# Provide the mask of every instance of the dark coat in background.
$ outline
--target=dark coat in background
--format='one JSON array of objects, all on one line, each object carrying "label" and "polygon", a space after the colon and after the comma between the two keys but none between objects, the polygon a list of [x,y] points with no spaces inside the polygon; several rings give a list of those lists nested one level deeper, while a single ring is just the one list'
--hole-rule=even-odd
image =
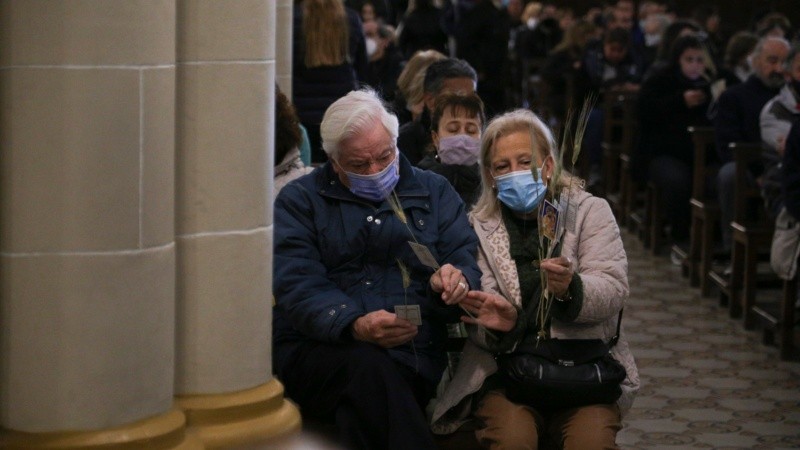
[{"label": "dark coat in background", "polygon": [[350,61],[340,65],[309,68],[305,66],[305,41],[302,29],[303,9],[301,4],[295,4],[294,9],[293,62],[293,76],[292,101],[297,111],[300,121],[308,132],[312,155],[312,162],[323,162],[327,159],[322,149],[319,128],[324,113],[332,103],[349,92],[358,88],[360,80],[365,80],[367,76],[367,60],[365,42],[361,21],[357,13],[351,9],[346,8],[349,31],[349,49]]}]

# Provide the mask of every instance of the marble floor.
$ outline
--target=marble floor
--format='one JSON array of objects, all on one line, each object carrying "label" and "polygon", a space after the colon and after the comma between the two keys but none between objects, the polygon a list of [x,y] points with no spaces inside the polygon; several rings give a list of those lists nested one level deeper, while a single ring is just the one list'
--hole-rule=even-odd
[{"label": "marble floor", "polygon": [[640,371],[642,387],[618,437],[618,444],[624,449],[676,449],[699,448],[728,449],[800,449],[800,363],[780,362],[776,348],[762,345],[760,332],[744,330],[739,320],[729,318],[727,309],[718,306],[717,298],[701,298],[697,288],[690,288],[688,282],[666,256],[652,257],[632,235],[625,233],[624,238],[629,260],[629,278],[631,293],[623,319],[626,333]]}]

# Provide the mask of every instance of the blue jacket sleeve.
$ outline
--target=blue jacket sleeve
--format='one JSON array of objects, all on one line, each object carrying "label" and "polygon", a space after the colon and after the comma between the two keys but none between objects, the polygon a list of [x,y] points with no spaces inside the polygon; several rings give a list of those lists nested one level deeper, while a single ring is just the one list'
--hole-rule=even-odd
[{"label": "blue jacket sleeve", "polygon": [[365,313],[359,305],[338,288],[327,276],[327,269],[322,263],[314,221],[315,208],[311,193],[301,183],[290,183],[280,193],[275,201],[274,215],[275,219],[273,265],[273,291],[277,306],[284,310],[294,328],[309,337],[326,342],[341,341],[343,332],[350,323]]}]

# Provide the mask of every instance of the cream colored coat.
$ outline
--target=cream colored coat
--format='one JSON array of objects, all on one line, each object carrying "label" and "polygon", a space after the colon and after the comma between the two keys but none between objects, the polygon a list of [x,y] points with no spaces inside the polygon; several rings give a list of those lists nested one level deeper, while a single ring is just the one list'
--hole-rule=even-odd
[{"label": "cream colored coat", "polygon": [[[607,341],[616,333],[617,317],[629,293],[627,274],[627,259],[615,219],[606,201],[580,190],[572,195],[571,208],[577,206],[574,230],[567,230],[563,239],[562,256],[568,256],[576,265],[575,272],[580,275],[584,290],[583,306],[575,322],[567,323],[552,320],[551,333],[553,337],[570,339],[601,338]],[[472,394],[478,391],[487,377],[498,370],[492,354],[486,350],[485,335],[476,327],[468,326],[470,338],[465,345],[461,360],[451,380],[446,372],[436,397],[429,407],[433,432],[448,435],[465,422],[473,409]],[[517,305],[521,305],[520,288],[515,264],[510,255],[508,233],[498,214],[487,220],[479,220],[471,214],[470,219],[480,241],[478,262],[482,272],[482,290],[500,295]],[[619,341],[612,351],[613,356],[626,368],[627,376],[622,385],[622,394],[617,403],[623,415],[629,410],[640,384],[637,368],[625,337],[624,320]]]}]

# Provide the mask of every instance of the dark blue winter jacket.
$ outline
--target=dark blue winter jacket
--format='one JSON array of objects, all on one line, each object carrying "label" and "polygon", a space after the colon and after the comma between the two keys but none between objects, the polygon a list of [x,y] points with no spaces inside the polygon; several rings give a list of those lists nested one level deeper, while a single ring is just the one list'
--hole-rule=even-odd
[{"label": "dark blue winter jacket", "polygon": [[[355,196],[340,181],[329,162],[309,174],[290,183],[282,189],[275,202],[273,293],[276,301],[273,314],[274,362],[277,374],[300,342],[312,340],[334,343],[350,340],[349,325],[360,316],[381,309],[394,313],[394,305],[420,304],[423,323],[412,343],[389,349],[390,357],[412,368],[418,366],[420,374],[433,384],[437,382],[446,364],[446,322],[456,322],[461,314],[458,307],[444,305],[439,295],[430,289],[429,280],[434,270],[422,264],[412,251],[409,241],[415,240],[429,248],[439,264],[450,263],[462,271],[472,289],[479,289],[481,274],[476,262],[477,238],[470,226],[460,197],[445,179],[439,175],[412,167],[400,154],[400,179],[395,189],[409,225],[404,225],[387,202],[374,203]],[[410,286],[404,290],[398,259],[410,270]]]}]

